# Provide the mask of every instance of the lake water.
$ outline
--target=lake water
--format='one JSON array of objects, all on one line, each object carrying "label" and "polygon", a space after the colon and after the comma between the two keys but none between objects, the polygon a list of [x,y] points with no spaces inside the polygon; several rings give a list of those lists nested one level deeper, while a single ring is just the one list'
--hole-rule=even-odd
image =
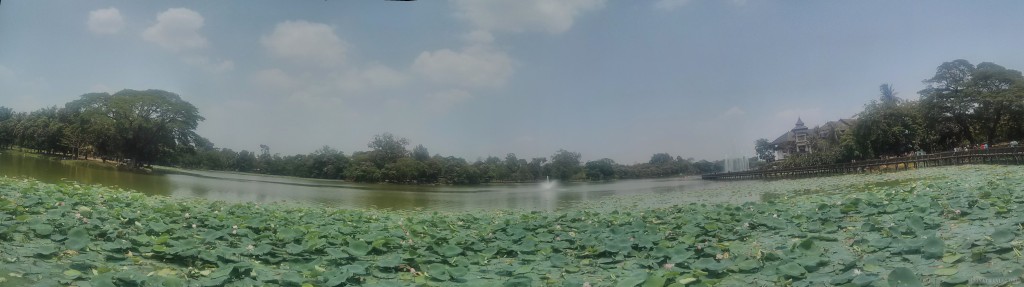
[{"label": "lake water", "polygon": [[708,188],[720,183],[703,181],[698,178],[682,178],[614,181],[601,183],[529,184],[492,184],[471,186],[372,184],[363,184],[331,180],[323,180],[208,171],[159,171],[149,174],[126,171],[82,161],[64,161],[10,151],[0,151],[0,176],[17,177],[29,177],[49,183],[74,182],[112,186],[135,190],[147,194],[177,197],[195,197],[232,202],[271,202],[284,201],[306,203],[316,203],[345,208],[427,209],[448,210],[489,209],[524,209],[551,210],[567,207],[579,202],[620,194],[692,192]]}]

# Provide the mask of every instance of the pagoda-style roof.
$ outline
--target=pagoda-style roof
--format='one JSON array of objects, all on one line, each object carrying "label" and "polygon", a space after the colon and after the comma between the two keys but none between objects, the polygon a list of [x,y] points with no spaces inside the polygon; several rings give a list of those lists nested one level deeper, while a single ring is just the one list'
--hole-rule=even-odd
[{"label": "pagoda-style roof", "polygon": [[800,117],[798,117],[798,121],[797,121],[793,130],[806,130],[807,128]]}]

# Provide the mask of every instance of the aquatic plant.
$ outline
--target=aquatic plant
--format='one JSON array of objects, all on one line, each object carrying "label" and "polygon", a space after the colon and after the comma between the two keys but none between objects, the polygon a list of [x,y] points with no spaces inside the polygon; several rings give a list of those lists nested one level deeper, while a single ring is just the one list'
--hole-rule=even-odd
[{"label": "aquatic plant", "polygon": [[167,286],[247,286],[256,285],[323,286],[367,285],[378,286],[787,286],[953,286],[973,284],[1010,284],[1021,281],[1024,215],[1016,211],[1024,200],[1024,167],[965,166],[925,169],[904,173],[734,184],[706,192],[733,192],[734,196],[749,197],[751,188],[779,195],[760,202],[707,204],[685,192],[618,197],[552,212],[502,210],[465,212],[356,210],[281,204],[239,204],[155,196],[97,186],[53,185],[26,179],[0,178],[0,285],[73,285],[87,283],[92,286],[160,285]]}]

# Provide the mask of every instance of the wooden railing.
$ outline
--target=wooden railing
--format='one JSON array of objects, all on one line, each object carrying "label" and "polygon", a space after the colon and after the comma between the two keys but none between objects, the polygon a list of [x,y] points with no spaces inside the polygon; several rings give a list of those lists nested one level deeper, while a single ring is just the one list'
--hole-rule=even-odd
[{"label": "wooden railing", "polygon": [[925,155],[900,157],[862,161],[840,164],[778,169],[765,169],[737,172],[708,174],[702,175],[702,179],[712,180],[725,179],[754,179],[815,176],[855,173],[892,168],[896,170],[903,169],[938,166],[969,164],[1021,164],[1024,160],[1024,147],[1007,147],[929,154]]}]

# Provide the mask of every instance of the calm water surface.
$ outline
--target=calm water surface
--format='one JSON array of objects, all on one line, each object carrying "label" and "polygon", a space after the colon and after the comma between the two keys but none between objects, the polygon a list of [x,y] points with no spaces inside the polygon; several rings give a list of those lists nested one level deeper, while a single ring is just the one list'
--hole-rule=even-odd
[{"label": "calm water surface", "polygon": [[710,187],[719,183],[703,181],[698,178],[679,179],[625,180],[602,183],[530,184],[494,184],[471,186],[437,186],[381,184],[362,184],[330,180],[324,180],[205,171],[159,172],[147,174],[119,170],[81,161],[63,161],[8,151],[0,151],[0,176],[29,177],[52,183],[72,181],[88,184],[98,184],[135,190],[147,194],[177,197],[195,197],[232,202],[271,202],[282,201],[323,204],[347,208],[426,209],[456,210],[501,208],[551,210],[570,206],[577,202],[621,194],[691,192]]}]

